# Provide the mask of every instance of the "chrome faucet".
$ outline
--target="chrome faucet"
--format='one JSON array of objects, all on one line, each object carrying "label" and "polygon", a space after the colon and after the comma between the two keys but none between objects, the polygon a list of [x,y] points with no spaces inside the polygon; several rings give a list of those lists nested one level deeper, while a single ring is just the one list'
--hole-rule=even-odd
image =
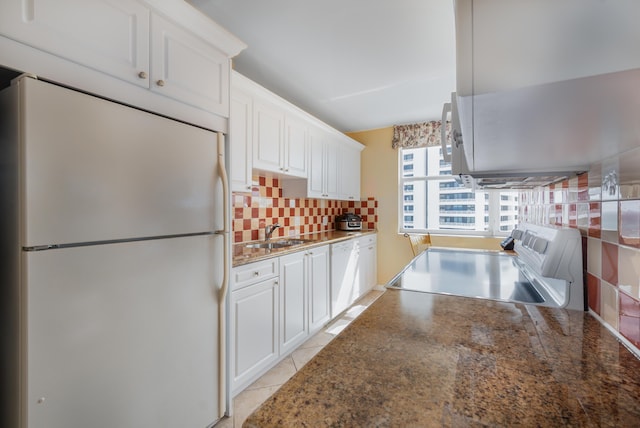
[{"label": "chrome faucet", "polygon": [[272,225],[266,225],[265,228],[265,241],[269,241],[273,232],[274,232],[276,228],[281,227],[278,223],[276,223]]}]

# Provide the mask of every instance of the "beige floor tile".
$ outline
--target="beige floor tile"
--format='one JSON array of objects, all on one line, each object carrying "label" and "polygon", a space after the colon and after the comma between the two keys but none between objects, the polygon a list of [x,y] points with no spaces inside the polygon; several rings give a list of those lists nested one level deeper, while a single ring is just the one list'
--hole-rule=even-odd
[{"label": "beige floor tile", "polygon": [[325,346],[336,336],[325,331],[320,331],[311,338],[301,345],[299,348],[300,349],[310,348],[320,346]]},{"label": "beige floor tile", "polygon": [[348,324],[353,320],[344,316],[329,324],[324,331],[334,336],[338,335],[342,330],[348,326]]},{"label": "beige floor tile", "polygon": [[247,390],[257,389],[272,386],[277,386],[281,385],[291,378],[296,373],[296,367],[290,355],[283,360],[248,387]]},{"label": "beige floor tile", "polygon": [[233,424],[234,428],[240,428],[245,419],[279,388],[279,386],[272,386],[268,387],[244,391],[234,398],[234,418]]},{"label": "beige floor tile", "polygon": [[367,307],[372,303],[384,293],[384,291],[376,290],[372,290],[364,296],[361,300],[357,302],[357,305],[363,305]]},{"label": "beige floor tile", "polygon": [[291,355],[295,364],[297,370],[299,370],[319,352],[324,346],[316,346],[318,347],[299,349],[294,350]]},{"label": "beige floor tile", "polygon": [[216,428],[233,428],[234,426],[234,418],[232,417],[226,417],[222,419],[215,425],[213,426]]}]

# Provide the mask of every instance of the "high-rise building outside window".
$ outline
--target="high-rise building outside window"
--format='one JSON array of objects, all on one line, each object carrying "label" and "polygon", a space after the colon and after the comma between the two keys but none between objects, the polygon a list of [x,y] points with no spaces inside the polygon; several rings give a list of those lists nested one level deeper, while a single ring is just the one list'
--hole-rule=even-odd
[{"label": "high-rise building outside window", "polygon": [[463,186],[451,175],[451,165],[443,160],[440,146],[399,149],[399,187],[400,191],[399,204],[399,232],[424,232],[469,235],[493,236],[508,235],[518,222],[518,191],[474,191]]}]

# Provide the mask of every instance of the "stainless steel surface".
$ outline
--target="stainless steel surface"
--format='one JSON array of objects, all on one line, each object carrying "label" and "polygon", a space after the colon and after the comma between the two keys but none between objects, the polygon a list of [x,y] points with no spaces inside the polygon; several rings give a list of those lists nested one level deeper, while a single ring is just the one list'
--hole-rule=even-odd
[{"label": "stainless steel surface", "polygon": [[265,240],[268,241],[275,230],[276,229],[281,226],[277,223],[276,223],[272,225],[266,225],[265,228]]},{"label": "stainless steel surface", "polygon": [[248,248],[263,248],[268,249],[283,248],[292,246],[299,245],[309,242],[308,240],[296,239],[291,239],[287,240],[273,241],[267,242],[251,243],[244,245]]},{"label": "stainless steel surface", "polygon": [[392,280],[388,287],[424,292],[480,298],[514,302],[544,304],[546,300],[535,286],[521,271],[515,262],[516,257],[498,252],[438,249],[431,248],[413,260],[409,266],[400,274]]},{"label": "stainless steel surface", "polygon": [[362,228],[362,223],[359,221],[340,221],[336,223],[336,228],[339,230],[361,230]]},{"label": "stainless steel surface", "polygon": [[362,230],[362,218],[358,215],[351,213],[345,213],[336,217],[336,229],[341,230]]}]

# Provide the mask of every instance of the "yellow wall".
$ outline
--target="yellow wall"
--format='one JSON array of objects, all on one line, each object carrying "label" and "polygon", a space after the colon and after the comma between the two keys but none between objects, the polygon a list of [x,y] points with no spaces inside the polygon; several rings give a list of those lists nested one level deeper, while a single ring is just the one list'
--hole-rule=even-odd
[{"label": "yellow wall", "polygon": [[[367,197],[375,197],[378,201],[378,284],[385,284],[403,268],[412,259],[413,255],[408,240],[398,233],[398,156],[397,151],[391,147],[393,127],[372,130],[348,133],[348,135],[366,146],[362,153],[361,161],[362,165],[361,174],[361,195],[363,199]],[[500,249],[498,244],[501,240],[492,238],[472,238],[445,236],[432,236],[432,245],[437,246],[489,249]]]}]

